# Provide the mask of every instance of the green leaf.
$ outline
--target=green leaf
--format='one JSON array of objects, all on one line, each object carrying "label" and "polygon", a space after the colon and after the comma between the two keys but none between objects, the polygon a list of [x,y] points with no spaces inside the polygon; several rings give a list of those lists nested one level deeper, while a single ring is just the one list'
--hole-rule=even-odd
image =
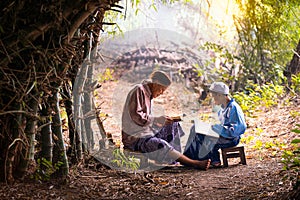
[{"label": "green leaf", "polygon": [[154,8],[154,11],[158,12],[157,8],[155,4],[151,4],[149,7],[150,10],[152,6],[153,10]]},{"label": "green leaf", "polygon": [[300,139],[295,139],[290,142],[296,144],[300,143]]},{"label": "green leaf", "polygon": [[300,133],[300,130],[298,129],[292,129],[291,131],[296,133]]},{"label": "green leaf", "polygon": [[136,9],[135,14],[136,15],[138,15],[139,9]]}]

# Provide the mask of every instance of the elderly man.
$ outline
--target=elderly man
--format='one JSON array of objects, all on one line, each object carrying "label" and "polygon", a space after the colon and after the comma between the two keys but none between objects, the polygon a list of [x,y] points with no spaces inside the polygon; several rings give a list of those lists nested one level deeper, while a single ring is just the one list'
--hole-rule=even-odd
[{"label": "elderly man", "polygon": [[136,85],[129,93],[123,110],[122,119],[122,141],[125,148],[147,154],[150,158],[160,162],[165,162],[170,163],[178,160],[181,164],[190,166],[201,169],[207,170],[211,160],[193,160],[185,156],[181,153],[180,136],[184,134],[178,122],[174,122],[170,117],[164,116],[154,117],[151,112],[152,108],[152,99],[161,95],[168,88],[171,83],[170,79],[163,71],[155,71],[150,76],[150,80],[145,80],[140,84]]}]

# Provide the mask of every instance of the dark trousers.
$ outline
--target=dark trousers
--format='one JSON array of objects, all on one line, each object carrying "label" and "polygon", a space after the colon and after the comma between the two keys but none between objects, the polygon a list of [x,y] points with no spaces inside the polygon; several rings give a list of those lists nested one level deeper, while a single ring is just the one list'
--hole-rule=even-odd
[{"label": "dark trousers", "polygon": [[228,139],[220,136],[219,138],[208,136],[201,134],[196,133],[194,125],[191,129],[189,137],[185,148],[184,155],[185,155],[190,158],[196,160],[204,160],[211,159],[211,163],[213,164],[219,162],[220,162],[220,155],[218,150],[221,149],[231,147],[238,145],[240,138]]}]

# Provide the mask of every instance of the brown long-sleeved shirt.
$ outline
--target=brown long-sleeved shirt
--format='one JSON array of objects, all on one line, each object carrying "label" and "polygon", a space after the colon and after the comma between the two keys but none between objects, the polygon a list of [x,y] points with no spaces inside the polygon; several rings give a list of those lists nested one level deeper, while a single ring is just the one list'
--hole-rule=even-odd
[{"label": "brown long-sleeved shirt", "polygon": [[154,136],[154,133],[151,127],[152,127],[154,117],[151,114],[152,98],[152,94],[148,85],[149,81],[145,81],[141,84],[136,85],[128,94],[123,110],[122,117],[122,141],[125,147],[129,148],[134,150],[134,147],[139,138],[150,136]]}]

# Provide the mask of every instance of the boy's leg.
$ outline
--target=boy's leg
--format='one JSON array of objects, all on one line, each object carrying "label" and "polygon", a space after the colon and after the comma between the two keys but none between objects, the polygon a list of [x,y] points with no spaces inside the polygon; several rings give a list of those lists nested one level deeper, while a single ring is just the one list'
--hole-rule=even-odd
[{"label": "boy's leg", "polygon": [[220,157],[219,149],[221,149],[231,147],[238,145],[239,141],[239,139],[232,140],[226,139],[222,137],[220,137],[214,147],[210,154],[211,162],[213,164],[219,163],[221,162]]},{"label": "boy's leg", "polygon": [[192,128],[191,127],[189,138],[185,148],[184,155],[192,159],[200,160],[204,160],[212,158],[211,157],[211,150],[212,152],[214,146],[217,142],[218,139],[216,138],[206,136],[201,134],[197,134],[195,131],[195,127],[193,125]]}]

